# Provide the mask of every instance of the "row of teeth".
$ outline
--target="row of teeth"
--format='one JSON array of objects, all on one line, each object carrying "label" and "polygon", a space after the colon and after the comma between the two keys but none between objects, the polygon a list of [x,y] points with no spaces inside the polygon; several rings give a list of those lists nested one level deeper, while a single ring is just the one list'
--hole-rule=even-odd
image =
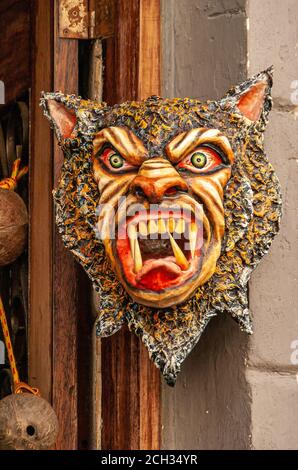
[{"label": "row of teeth", "polygon": [[[175,220],[174,218],[166,219],[159,218],[158,220],[141,221],[137,224],[131,223],[129,224],[128,229],[132,236],[136,236],[136,233],[143,237],[147,237],[149,235],[172,233],[174,232],[178,234],[183,234],[186,230],[186,225],[185,220],[181,218]],[[196,226],[195,224],[192,225]]]},{"label": "row of teeth", "polygon": [[[185,232],[186,226],[184,218],[176,220],[172,218],[165,220],[161,218],[157,220],[141,221],[137,224],[130,223],[127,230],[130,243],[131,252],[134,262],[134,270],[136,274],[142,269],[143,265],[141,253],[138,240],[138,232],[143,238],[148,235],[163,234],[167,233],[177,263],[183,271],[189,268],[189,262],[171,234],[174,233],[181,234]],[[192,258],[194,258],[197,238],[197,226],[193,221],[188,226],[188,235],[191,254]]]}]

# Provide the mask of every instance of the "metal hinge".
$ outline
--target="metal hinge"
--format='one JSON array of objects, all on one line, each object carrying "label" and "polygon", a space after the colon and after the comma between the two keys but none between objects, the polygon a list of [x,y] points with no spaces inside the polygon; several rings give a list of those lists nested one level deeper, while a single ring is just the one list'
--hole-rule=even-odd
[{"label": "metal hinge", "polygon": [[115,6],[115,0],[59,0],[59,38],[76,39],[92,39],[99,38],[104,39],[113,36],[114,32]]}]

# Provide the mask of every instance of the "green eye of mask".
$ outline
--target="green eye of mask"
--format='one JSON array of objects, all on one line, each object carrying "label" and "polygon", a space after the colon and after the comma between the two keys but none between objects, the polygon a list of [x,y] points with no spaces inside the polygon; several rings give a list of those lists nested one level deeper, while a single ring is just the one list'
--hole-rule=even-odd
[{"label": "green eye of mask", "polygon": [[196,152],[192,155],[191,159],[191,163],[197,168],[202,168],[206,165],[207,159],[204,153],[200,152]]},{"label": "green eye of mask", "polygon": [[123,165],[124,164],[123,159],[122,157],[116,154],[115,154],[111,156],[109,160],[112,167],[115,168],[121,168]]}]

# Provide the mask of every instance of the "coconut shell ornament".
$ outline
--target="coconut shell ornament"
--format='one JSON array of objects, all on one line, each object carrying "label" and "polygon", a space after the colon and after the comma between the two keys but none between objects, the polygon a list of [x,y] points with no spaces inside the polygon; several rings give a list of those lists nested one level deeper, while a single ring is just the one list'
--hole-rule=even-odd
[{"label": "coconut shell ornament", "polygon": [[45,399],[41,398],[38,389],[30,387],[28,384],[20,381],[7,322],[6,316],[2,300],[0,295],[0,321],[7,350],[13,382],[13,394],[7,396],[0,401],[0,450],[43,450],[50,449],[54,445],[58,432],[58,421],[55,413],[52,407]]},{"label": "coconut shell ornament", "polygon": [[10,264],[16,260],[24,250],[27,242],[27,237],[28,215],[26,206],[22,198],[13,190],[16,188],[18,180],[28,171],[27,166],[19,171],[20,159],[16,159],[14,163],[11,177],[0,181],[0,267]]},{"label": "coconut shell ornament", "polygon": [[10,264],[15,261],[17,257],[21,255],[26,245],[27,237],[27,230],[28,218],[27,209],[24,202],[20,196],[13,191],[9,191],[0,187],[0,266],[4,266]]},{"label": "coconut shell ornament", "polygon": [[50,449],[54,444],[57,436],[58,428],[58,421],[54,410],[46,400],[29,392],[9,395],[0,401],[0,450],[43,450]]}]

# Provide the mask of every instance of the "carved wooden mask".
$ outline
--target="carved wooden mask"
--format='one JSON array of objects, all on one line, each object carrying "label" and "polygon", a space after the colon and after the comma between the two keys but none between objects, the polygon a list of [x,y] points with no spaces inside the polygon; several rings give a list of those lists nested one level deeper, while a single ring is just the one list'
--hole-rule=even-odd
[{"label": "carved wooden mask", "polygon": [[127,322],[131,330],[141,337],[154,361],[169,384],[174,384],[182,362],[197,342],[209,319],[219,313],[229,312],[245,332],[252,332],[247,300],[247,284],[250,274],[269,247],[279,227],[281,200],[278,180],[263,151],[263,135],[271,105],[272,70],[268,70],[230,90],[221,101],[202,102],[190,98],[164,99],[154,96],[140,102],[128,102],[110,107],[103,103],[96,103],[60,93],[44,93],[41,101],[45,114],[53,126],[65,156],[60,183],[54,194],[56,205],[56,220],[64,242],[84,267],[98,292],[98,308],[97,331],[99,336],[111,335]]}]

